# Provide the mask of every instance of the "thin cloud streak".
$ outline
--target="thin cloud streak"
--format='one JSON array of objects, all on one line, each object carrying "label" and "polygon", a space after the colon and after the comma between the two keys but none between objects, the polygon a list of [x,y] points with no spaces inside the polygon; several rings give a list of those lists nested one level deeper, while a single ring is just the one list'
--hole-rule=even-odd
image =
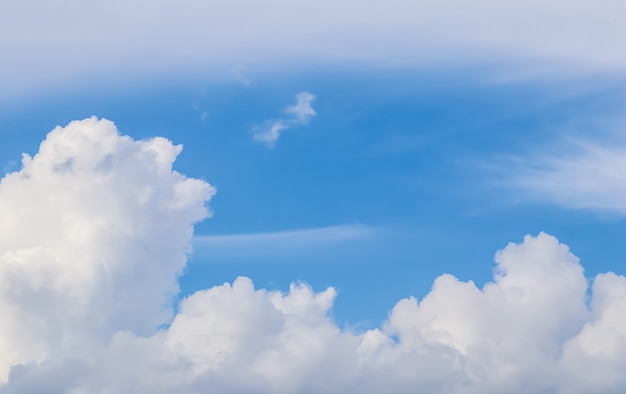
[{"label": "thin cloud streak", "polygon": [[293,246],[307,246],[328,244],[369,238],[373,237],[381,232],[379,228],[358,224],[351,225],[340,225],[317,228],[303,229],[284,231],[260,233],[233,234],[225,235],[201,235],[193,237],[193,242],[194,246],[208,246],[221,245],[238,246],[246,244],[270,244],[274,246],[282,244]]},{"label": "thin cloud streak", "polygon": [[385,233],[381,228],[358,224],[347,224],[316,228],[312,228],[273,232],[218,235],[202,235],[194,236],[192,242],[192,260],[199,261],[223,262],[230,261],[269,261],[273,262],[284,261],[303,261],[309,258],[319,259],[331,252],[335,255],[348,251],[361,251],[364,243],[371,243]]}]

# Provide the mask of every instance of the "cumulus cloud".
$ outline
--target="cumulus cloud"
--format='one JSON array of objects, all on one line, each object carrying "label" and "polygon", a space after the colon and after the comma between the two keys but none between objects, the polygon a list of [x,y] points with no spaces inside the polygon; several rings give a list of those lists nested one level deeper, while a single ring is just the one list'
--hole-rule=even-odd
[{"label": "cumulus cloud", "polygon": [[360,333],[338,326],[332,319],[332,306],[337,293],[333,287],[317,292],[305,284],[293,284],[287,292],[260,290],[247,277],[193,293],[171,310],[178,276],[185,265],[194,223],[209,215],[205,205],[215,191],[204,181],[187,178],[171,168],[181,148],[162,138],[137,141],[119,134],[112,122],[90,118],[52,130],[34,157],[24,156],[22,169],[5,176],[0,183],[0,376],[0,393],[336,393],[340,392],[401,393],[622,393],[626,388],[626,277],[611,273],[597,275],[590,286],[578,259],[554,237],[543,233],[508,245],[497,253],[493,280],[480,287],[445,274],[437,278],[427,296],[399,300],[381,327]]},{"label": "cumulus cloud", "polygon": [[177,277],[184,268],[195,223],[209,215],[204,203],[213,195],[213,188],[203,181],[187,178],[172,169],[172,164],[182,148],[163,138],[138,141],[119,135],[114,123],[90,117],[53,130],[42,143],[37,154],[32,157],[24,154],[21,170],[5,175],[0,184],[0,352],[0,380],[6,380],[11,366],[43,361],[52,355],[72,355],[94,350],[119,329],[148,334],[157,326],[170,321],[172,297],[178,293]]},{"label": "cumulus cloud", "polygon": [[568,145],[558,147],[556,151],[549,154],[542,154],[519,166],[515,166],[509,175],[506,184],[523,192],[532,199],[554,203],[570,208],[589,209],[615,213],[621,215],[626,215],[626,201],[624,197],[626,193],[626,143],[622,141],[601,142],[585,140],[571,140]]},{"label": "cumulus cloud", "polygon": [[293,126],[306,125],[312,117],[317,115],[311,105],[316,96],[306,92],[301,92],[296,95],[297,101],[295,105],[286,108],[285,112],[289,117],[266,122],[266,126],[257,126],[253,128],[254,135],[254,139],[265,143],[272,148],[280,136],[284,131]]}]

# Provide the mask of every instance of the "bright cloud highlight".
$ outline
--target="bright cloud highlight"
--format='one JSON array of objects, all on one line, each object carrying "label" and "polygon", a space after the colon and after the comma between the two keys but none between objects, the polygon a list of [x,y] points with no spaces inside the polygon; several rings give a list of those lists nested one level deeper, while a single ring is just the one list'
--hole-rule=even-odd
[{"label": "bright cloud highlight", "polygon": [[178,290],[177,279],[186,262],[193,233],[193,224],[209,215],[205,206],[215,191],[204,181],[187,178],[171,168],[181,148],[162,138],[137,141],[119,134],[112,122],[90,118],[52,130],[34,157],[24,156],[22,169],[5,176],[0,183],[0,382],[0,393],[62,392],[69,393],[322,393],[354,392],[371,393],[619,393],[626,389],[626,277],[611,273],[597,275],[590,286],[577,257],[554,237],[543,233],[509,245],[497,253],[493,280],[481,287],[446,274],[437,277],[426,297],[400,299],[380,328],[359,333],[339,326],[333,321],[331,311],[337,292],[332,287],[317,293],[305,284],[292,285],[286,293],[255,288],[247,277],[194,293],[172,308]]}]

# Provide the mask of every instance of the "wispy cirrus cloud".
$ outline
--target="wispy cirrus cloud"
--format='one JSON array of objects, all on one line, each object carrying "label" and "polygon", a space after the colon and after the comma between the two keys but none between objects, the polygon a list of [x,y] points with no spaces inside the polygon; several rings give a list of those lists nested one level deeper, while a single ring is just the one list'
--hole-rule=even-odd
[{"label": "wispy cirrus cloud", "polygon": [[273,147],[280,136],[284,131],[294,126],[302,126],[307,124],[312,117],[317,115],[315,111],[312,107],[312,103],[316,97],[312,94],[307,92],[301,92],[296,95],[297,101],[295,105],[287,107],[284,111],[288,116],[283,118],[268,121],[262,126],[254,126],[252,130],[254,134],[254,139],[266,143],[269,147]]},{"label": "wispy cirrus cloud", "polygon": [[626,140],[613,139],[600,141],[587,138],[570,138],[550,151],[532,155],[525,159],[518,159],[506,172],[505,184],[522,193],[523,198],[552,203],[569,208],[594,210],[614,213],[621,216],[626,215],[626,148]]}]

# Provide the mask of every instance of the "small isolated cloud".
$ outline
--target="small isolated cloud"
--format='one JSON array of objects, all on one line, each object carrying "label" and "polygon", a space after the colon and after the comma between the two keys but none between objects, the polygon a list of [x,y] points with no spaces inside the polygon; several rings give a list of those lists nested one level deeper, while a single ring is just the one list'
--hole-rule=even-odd
[{"label": "small isolated cloud", "polygon": [[[338,292],[332,287],[317,292],[305,284],[293,284],[287,292],[260,290],[246,277],[192,293],[173,308],[178,289],[177,280],[185,266],[195,223],[209,216],[206,205],[215,190],[204,181],[188,178],[171,168],[182,148],[161,137],[137,141],[119,134],[113,122],[91,118],[53,129],[34,156],[24,155],[21,169],[3,177],[0,187],[0,393],[109,393],[113,394],[300,393],[482,394],[487,393],[626,393],[626,277],[611,273],[599,274],[589,282],[577,257],[553,236],[542,233],[508,245],[496,254],[493,279],[481,287],[448,274],[439,275],[426,297],[399,299],[379,328],[357,333],[334,323],[330,312]],[[311,236],[309,229],[306,234],[286,233],[246,236],[264,241],[280,238]],[[335,228],[326,232],[354,234],[354,228]]]},{"label": "small isolated cloud", "polygon": [[315,97],[315,96],[307,92],[302,92],[297,94],[297,101],[296,105],[288,107],[285,112],[294,116],[296,124],[307,124],[310,118],[316,115],[316,113],[313,109],[311,105]]},{"label": "small isolated cloud", "polygon": [[570,208],[589,209],[626,215],[626,145],[623,141],[599,142],[584,140],[569,140],[567,146],[561,146],[551,153],[537,156],[519,163],[509,170],[505,184],[523,192],[529,198],[553,203]]},{"label": "small isolated cloud", "polygon": [[291,127],[306,125],[313,116],[317,115],[311,104],[315,98],[313,94],[306,92],[301,92],[296,95],[297,101],[295,105],[287,107],[284,112],[289,116],[287,117],[266,122],[265,126],[257,126],[253,128],[254,135],[254,139],[265,143],[272,148],[282,133]]}]

